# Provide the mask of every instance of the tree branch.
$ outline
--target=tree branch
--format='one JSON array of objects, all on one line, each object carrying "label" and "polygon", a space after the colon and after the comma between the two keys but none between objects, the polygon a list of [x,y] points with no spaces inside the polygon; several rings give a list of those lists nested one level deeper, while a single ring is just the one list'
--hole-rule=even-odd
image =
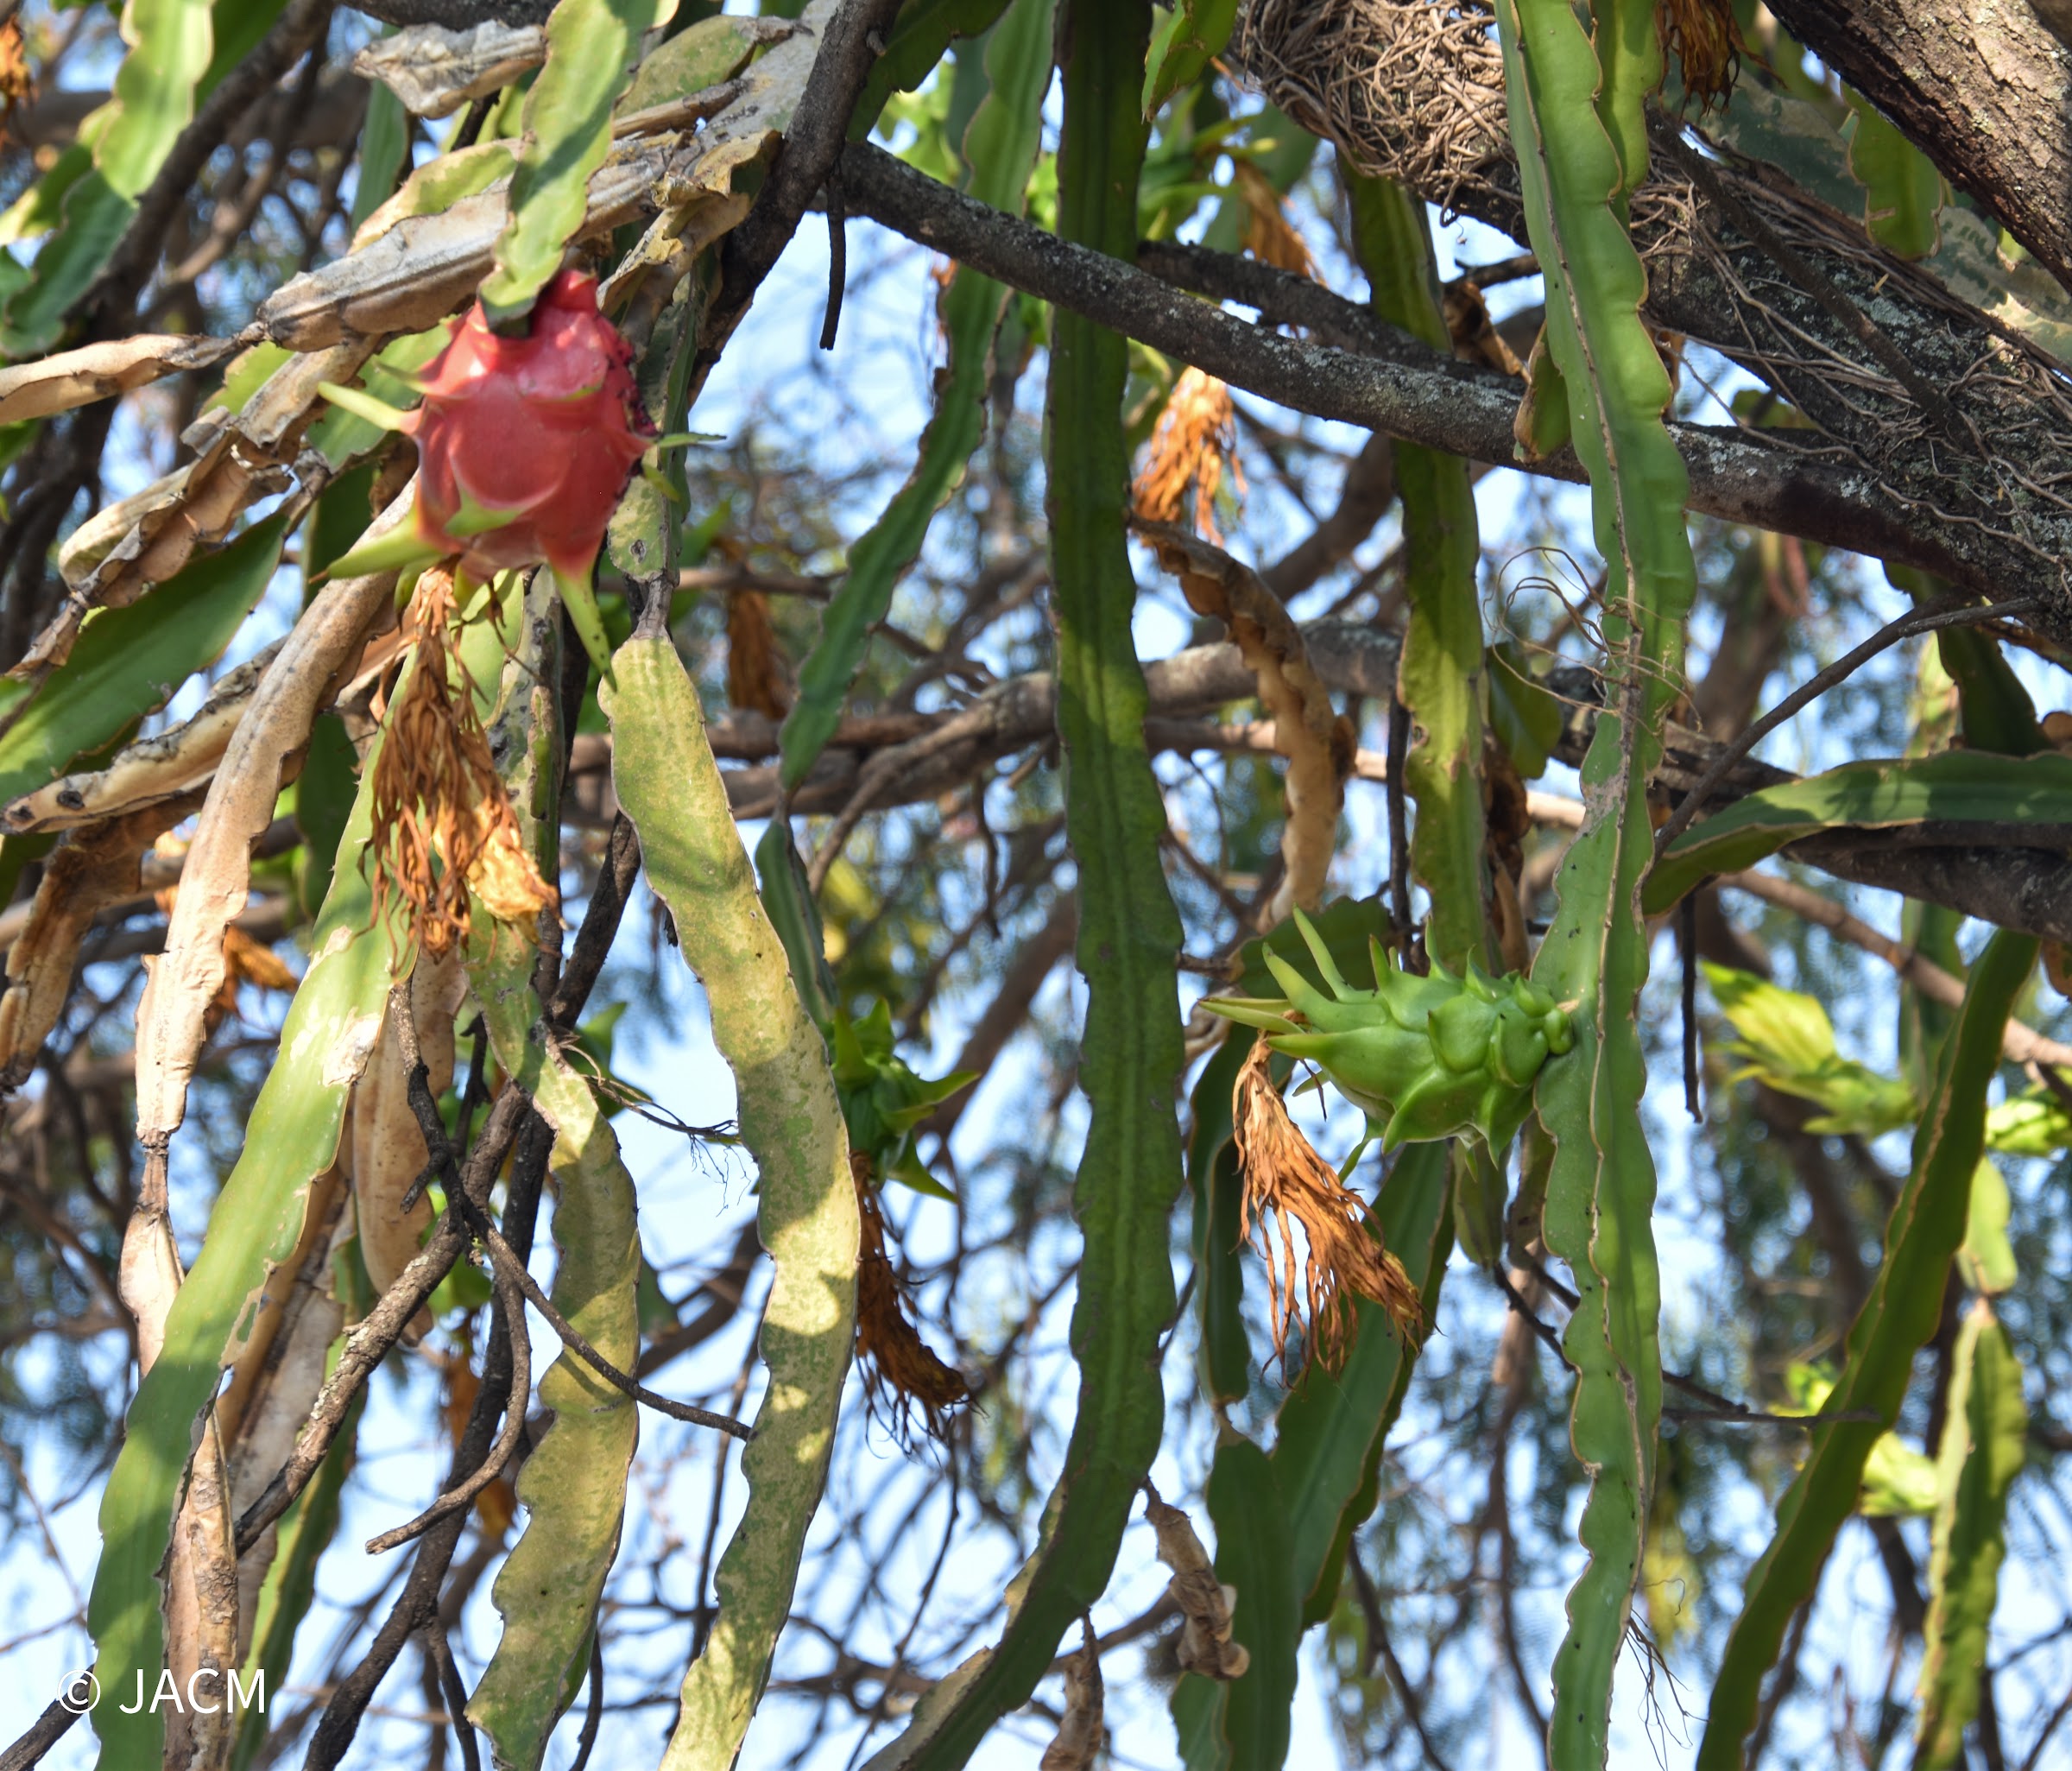
[{"label": "tree branch", "polygon": [[1979,199],[2059,281],[2072,288],[2072,209],[2064,199],[2072,185],[2072,55],[2059,33],[2072,33],[2072,8],[2063,0],[2008,0],[1987,7],[1937,6],[1921,0],[1776,0],[1771,9],[1785,28],[1882,110],[1957,187]]},{"label": "tree branch", "polygon": [[[1586,476],[1570,449],[1529,465],[1515,463],[1512,427],[1519,395],[1515,380],[1449,357],[1358,313],[1355,305],[1321,291],[1302,299],[1344,337],[1392,345],[1387,358],[1289,338],[1192,299],[1137,268],[1067,242],[943,186],[873,146],[852,143],[842,161],[850,212],[869,217],[983,273],[1117,330],[1256,395],[1301,413],[1355,424],[1446,452],[1580,484]],[[1752,433],[1681,423],[1669,427],[1690,472],[1692,509],[1894,561],[1922,564],[1974,593],[1997,600],[2034,595],[2054,617],[2064,594],[2052,561],[1999,535],[1952,524],[1904,505],[1873,478]]]}]

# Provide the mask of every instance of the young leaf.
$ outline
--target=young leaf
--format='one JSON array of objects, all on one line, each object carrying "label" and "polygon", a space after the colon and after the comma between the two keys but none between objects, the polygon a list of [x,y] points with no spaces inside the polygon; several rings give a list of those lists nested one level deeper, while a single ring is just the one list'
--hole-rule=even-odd
[{"label": "young leaf", "polygon": [[1973,968],[1961,1009],[1943,1047],[1933,1091],[1914,1141],[1912,1169],[1895,1207],[1871,1293],[1848,1333],[1844,1369],[1825,1406],[1829,1413],[1870,1412],[1869,1421],[1839,1421],[1818,1429],[1806,1460],[1778,1503],[1777,1532],[1748,1579],[1743,1609],[1732,1629],[1715,1685],[1697,1758],[1698,1771],[1734,1771],[1744,1763],[1744,1742],[1755,1723],[1762,1681],[1777,1658],[1790,1617],[1811,1597],[1837,1530],[1855,1506],[1867,1459],[1898,1414],[1911,1379],[1915,1353],[1936,1328],[1951,1262],[1968,1232],[1973,1180],[1983,1147],[1986,1093],[1999,1066],[2001,1037],[2009,1015],[2036,963],[2037,941],[2000,931],[1988,943]]}]

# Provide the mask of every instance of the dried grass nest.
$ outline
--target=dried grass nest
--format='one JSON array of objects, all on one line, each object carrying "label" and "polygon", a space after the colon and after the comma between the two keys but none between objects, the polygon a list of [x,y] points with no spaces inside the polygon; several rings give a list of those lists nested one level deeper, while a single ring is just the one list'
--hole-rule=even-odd
[{"label": "dried grass nest", "polygon": [[1450,212],[1487,165],[1509,156],[1502,61],[1491,11],[1475,0],[1250,0],[1233,35],[1231,59],[1272,100],[1304,128],[1331,142],[1359,171],[1394,179]]}]

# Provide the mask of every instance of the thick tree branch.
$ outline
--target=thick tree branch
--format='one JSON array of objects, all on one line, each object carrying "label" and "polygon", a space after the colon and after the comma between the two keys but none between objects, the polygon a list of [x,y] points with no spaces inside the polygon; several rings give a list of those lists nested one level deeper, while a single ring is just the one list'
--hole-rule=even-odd
[{"label": "thick tree branch", "polygon": [[2072,286],[2072,55],[2056,32],[2072,33],[2072,7],[2063,0],[1987,0],[1959,7],[1914,0],[1776,0],[1771,9],[1783,26],[1880,108],[1956,186],[1979,199],[2062,282]]},{"label": "thick tree branch", "polygon": [[[1197,301],[1142,270],[1069,243],[940,185],[872,146],[852,143],[842,161],[848,207],[989,275],[1110,326],[1248,391],[1295,410],[1378,430],[1416,444],[1495,465],[1514,465],[1512,430],[1519,395],[1515,381],[1387,334],[1372,319],[1357,326],[1355,306],[1322,291],[1303,299],[1352,336],[1393,344],[1387,359],[1290,338]],[[1977,594],[1998,599],[2031,594],[2052,609],[2063,596],[2053,562],[1984,530],[1966,530],[1904,505],[1873,476],[1743,432],[1678,423],[1670,427],[1690,471],[1693,509],[1894,561],[1921,564]],[[1526,470],[1576,483],[1585,477],[1572,452],[1565,449]]]}]

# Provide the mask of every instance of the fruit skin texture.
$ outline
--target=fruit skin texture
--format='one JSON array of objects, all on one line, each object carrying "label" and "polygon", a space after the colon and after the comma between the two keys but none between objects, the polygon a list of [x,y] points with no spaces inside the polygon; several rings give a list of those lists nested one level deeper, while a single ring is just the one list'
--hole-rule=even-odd
[{"label": "fruit skin texture", "polygon": [[1267,1030],[1273,1050],[1315,1063],[1342,1094],[1366,1112],[1385,1152],[1405,1143],[1474,1133],[1500,1157],[1529,1114],[1535,1078],[1546,1061],[1572,1049],[1574,1033],[1570,1010],[1522,976],[1493,980],[1470,963],[1463,977],[1435,965],[1429,977],[1406,972],[1377,946],[1373,950],[1376,989],[1357,990],[1345,982],[1301,911],[1294,914],[1325,983],[1320,991],[1277,954],[1267,953],[1267,965],[1286,994],[1283,999],[1211,998],[1203,1006],[1232,1020]]},{"label": "fruit skin texture", "polygon": [[545,561],[560,579],[587,583],[607,527],[640,457],[654,440],[638,404],[630,346],[597,309],[595,278],[565,269],[541,293],[526,336],[507,338],[492,331],[479,300],[465,318],[450,322],[452,342],[420,376],[423,402],[400,426],[419,446],[417,534],[440,553],[460,553],[464,567],[477,579]]}]

